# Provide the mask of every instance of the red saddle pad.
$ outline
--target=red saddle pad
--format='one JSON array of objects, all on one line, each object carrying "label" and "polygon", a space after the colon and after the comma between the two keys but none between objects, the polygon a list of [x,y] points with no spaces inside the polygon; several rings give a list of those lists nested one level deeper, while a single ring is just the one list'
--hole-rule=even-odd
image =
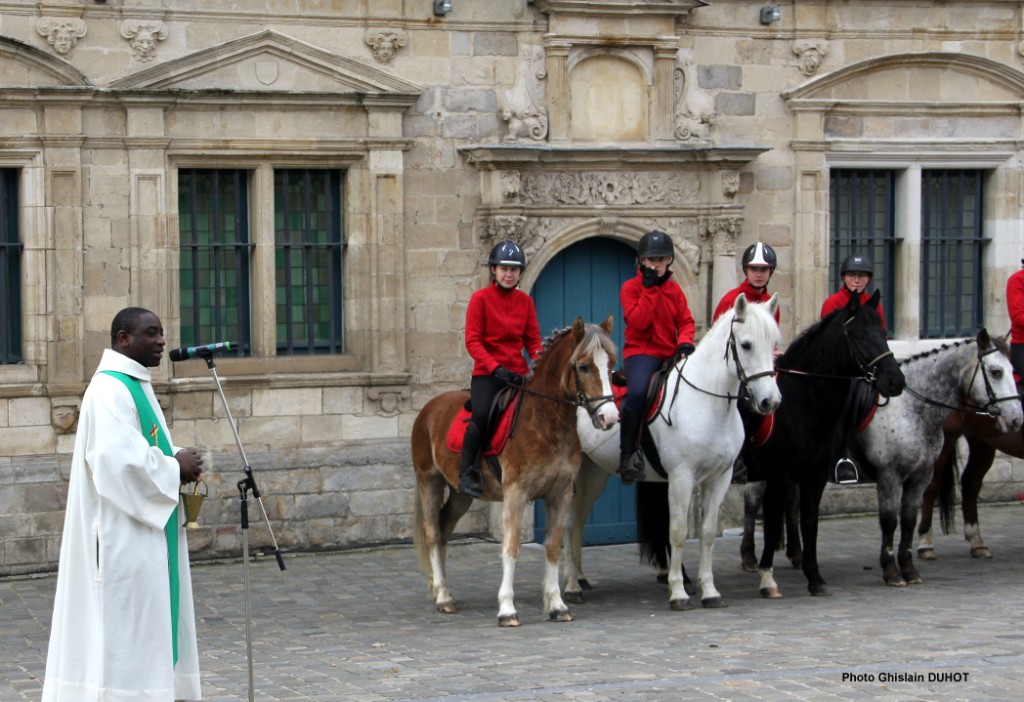
[{"label": "red saddle pad", "polygon": [[[500,453],[504,448],[510,436],[517,407],[521,399],[521,394],[517,394],[515,398],[500,415],[493,430],[487,446],[482,452],[483,455],[495,455]],[[472,416],[470,411],[463,406],[456,415],[449,429],[447,436],[447,447],[454,452],[461,452],[466,426]]]}]

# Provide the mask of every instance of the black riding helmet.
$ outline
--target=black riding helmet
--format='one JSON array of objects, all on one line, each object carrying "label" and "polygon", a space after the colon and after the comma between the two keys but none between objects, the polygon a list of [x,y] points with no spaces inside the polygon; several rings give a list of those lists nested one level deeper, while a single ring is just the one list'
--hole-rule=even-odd
[{"label": "black riding helmet", "polygon": [[504,240],[497,243],[491,250],[488,261],[488,265],[493,266],[499,265],[510,266],[517,266],[524,270],[526,266],[526,258],[524,253],[520,246],[511,240]]},{"label": "black riding helmet", "polygon": [[768,266],[773,273],[777,266],[777,255],[773,248],[769,245],[759,242],[748,246],[744,252],[741,259],[743,269],[750,265]]},{"label": "black riding helmet", "polygon": [[869,277],[873,277],[873,267],[871,259],[866,254],[851,254],[843,261],[840,271],[841,276],[851,272],[860,272],[868,274]]},{"label": "black riding helmet", "polygon": [[639,241],[637,257],[638,261],[643,258],[668,257],[674,261],[674,246],[670,237],[664,232],[657,230],[652,230],[643,235]]}]

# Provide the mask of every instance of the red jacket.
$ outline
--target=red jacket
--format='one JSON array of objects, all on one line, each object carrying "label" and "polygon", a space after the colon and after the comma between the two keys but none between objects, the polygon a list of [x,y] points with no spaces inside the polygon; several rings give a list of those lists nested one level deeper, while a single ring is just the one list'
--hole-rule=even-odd
[{"label": "red jacket", "polygon": [[[766,287],[760,292],[750,284],[748,280],[745,279],[740,285],[726,293],[721,299],[715,309],[713,315],[712,324],[723,314],[733,307],[736,299],[742,293],[749,302],[755,302],[760,303],[767,302],[771,299],[772,295],[768,292]],[[780,323],[780,312],[777,308],[774,315],[777,323]]]},{"label": "red jacket", "polygon": [[1006,291],[1006,302],[1011,325],[1011,344],[1024,344],[1024,269],[1008,277]]},{"label": "red jacket", "polygon": [[543,348],[534,304],[529,295],[519,289],[505,290],[492,281],[490,286],[477,291],[471,296],[466,315],[465,345],[474,362],[473,375],[489,375],[500,365],[516,373],[525,374],[529,368],[521,352],[525,347],[531,358],[536,359]]},{"label": "red jacket", "polygon": [[[826,299],[822,306],[820,316],[822,318],[826,317],[830,313],[847,305],[851,298],[851,292],[844,285],[839,291]],[[881,318],[882,327],[886,329],[886,322],[881,302],[878,302],[877,310]],[[866,302],[870,299],[871,295],[867,291],[860,293],[859,299],[862,304]]]},{"label": "red jacket", "polygon": [[667,359],[674,354],[678,345],[684,343],[694,343],[695,323],[689,310],[685,295],[678,284],[670,279],[659,285],[643,288],[642,277],[638,269],[637,275],[623,284],[620,290],[620,300],[625,321],[623,358],[641,354]]}]

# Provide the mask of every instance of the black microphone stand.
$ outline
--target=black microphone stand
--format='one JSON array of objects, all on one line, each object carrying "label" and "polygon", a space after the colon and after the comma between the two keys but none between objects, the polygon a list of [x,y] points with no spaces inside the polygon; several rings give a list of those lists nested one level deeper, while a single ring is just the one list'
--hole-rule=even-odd
[{"label": "black microphone stand", "polygon": [[248,701],[254,702],[254,681],[251,627],[249,560],[249,545],[248,536],[249,522],[247,493],[251,491],[253,497],[257,500],[263,519],[267,526],[276,559],[281,571],[285,570],[285,564],[271,527],[252,469],[249,464],[217,372],[212,352],[197,350],[197,355],[204,359],[211,373],[218,391],[242,461],[245,478],[237,483],[240,499],[240,517],[242,540],[244,605],[246,651],[248,671]]}]

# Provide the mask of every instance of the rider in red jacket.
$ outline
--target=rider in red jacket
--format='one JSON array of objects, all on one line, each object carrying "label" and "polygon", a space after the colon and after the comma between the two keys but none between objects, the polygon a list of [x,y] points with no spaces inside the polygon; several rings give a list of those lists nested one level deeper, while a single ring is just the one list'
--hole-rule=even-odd
[{"label": "rider in red jacket", "polygon": [[482,497],[482,478],[478,463],[484,440],[490,436],[489,415],[495,396],[507,385],[523,385],[529,369],[523,354],[524,349],[534,361],[541,354],[542,342],[533,299],[517,287],[526,263],[525,254],[516,243],[505,240],[493,246],[488,262],[493,282],[488,287],[478,290],[471,296],[466,315],[465,345],[474,362],[470,388],[472,417],[466,427],[460,461],[459,492],[475,497]]},{"label": "rider in red jacket", "polygon": [[[1011,325],[1010,333],[1011,349],[1011,361],[1016,375],[1024,378],[1024,268],[1009,277],[1006,288],[1006,302]],[[1020,262],[1024,265],[1024,259]]]},{"label": "rider in red jacket", "polygon": [[[741,258],[741,262],[745,277],[740,285],[726,293],[720,300],[713,313],[712,323],[733,306],[737,297],[742,294],[750,302],[767,302],[772,298],[767,289],[769,281],[777,266],[777,255],[772,247],[761,242],[757,242],[747,247]],[[778,324],[780,320],[780,313],[776,308],[775,319]]]},{"label": "rider in red jacket", "polygon": [[[865,302],[872,296],[865,290],[870,284],[873,274],[873,266],[869,256],[861,254],[852,254],[843,261],[840,271],[843,284],[839,291],[827,298],[822,306],[820,317],[823,318],[832,312],[846,306],[853,294],[859,294],[861,304]],[[880,301],[877,310],[881,318],[883,328],[886,327],[885,317]]]},{"label": "rider in red jacket", "polygon": [[644,467],[642,457],[637,450],[637,442],[645,408],[646,393],[651,378],[667,360],[676,355],[687,355],[693,352],[695,325],[684,294],[677,282],[671,280],[672,272],[669,268],[674,259],[674,247],[667,233],[655,230],[646,233],[640,240],[638,248],[638,273],[621,286],[620,298],[625,324],[624,336],[623,365],[627,381],[627,392],[620,417],[620,463],[617,471],[625,485],[643,477]]}]

